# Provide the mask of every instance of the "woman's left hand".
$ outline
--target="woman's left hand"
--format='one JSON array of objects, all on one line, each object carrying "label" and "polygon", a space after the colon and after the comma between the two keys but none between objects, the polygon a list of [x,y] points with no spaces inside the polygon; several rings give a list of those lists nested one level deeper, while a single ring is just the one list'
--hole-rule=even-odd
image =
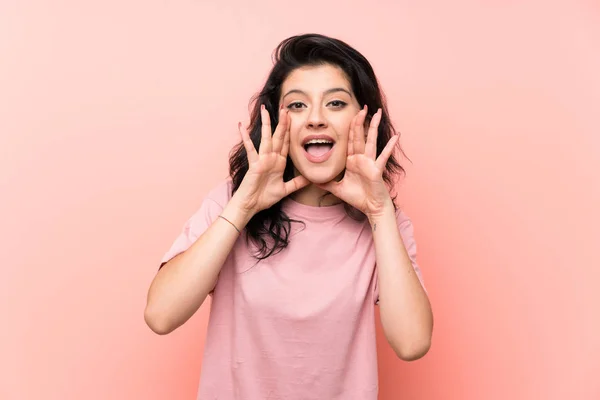
[{"label": "woman's left hand", "polygon": [[382,112],[380,108],[372,119],[368,131],[366,143],[364,137],[364,123],[367,112],[366,106],[354,118],[351,124],[349,134],[345,175],[339,182],[333,181],[318,186],[361,211],[371,220],[384,213],[386,209],[393,205],[389,191],[382,177],[387,162],[393,151],[398,139],[398,135],[394,135],[388,142],[380,155],[376,158],[378,127],[381,120]]}]

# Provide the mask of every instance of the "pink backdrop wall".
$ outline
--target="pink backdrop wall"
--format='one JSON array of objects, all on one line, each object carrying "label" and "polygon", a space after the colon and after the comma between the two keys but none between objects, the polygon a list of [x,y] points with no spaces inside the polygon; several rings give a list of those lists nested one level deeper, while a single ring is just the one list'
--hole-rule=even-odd
[{"label": "pink backdrop wall", "polygon": [[391,112],[411,160],[400,200],[414,221],[422,266],[436,317],[433,346],[426,358],[410,364],[396,360],[379,331],[381,400],[600,399],[599,243],[600,95],[600,5],[593,1],[476,1],[322,2],[275,2],[123,1],[7,1],[0,2],[0,222],[1,281],[0,399],[191,399],[195,397],[208,310],[206,306],[186,325],[166,338],[153,335],[143,322],[145,294],[161,256],[208,189],[227,175],[227,151],[237,139],[236,124],[247,117],[247,102],[268,73],[272,48],[288,35],[314,31],[339,37],[354,45],[371,60],[388,95]]}]

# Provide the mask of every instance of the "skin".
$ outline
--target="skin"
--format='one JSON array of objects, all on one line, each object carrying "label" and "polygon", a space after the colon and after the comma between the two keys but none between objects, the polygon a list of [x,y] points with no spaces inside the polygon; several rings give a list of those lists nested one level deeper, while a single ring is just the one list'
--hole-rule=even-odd
[{"label": "skin", "polygon": [[[257,152],[247,132],[239,123],[240,132],[248,157],[249,169],[240,186],[221,214],[226,219],[218,218],[187,251],[175,257],[160,270],[150,287],[145,315],[146,323],[157,333],[166,334],[183,324],[198,309],[214,286],[221,267],[236,241],[238,234],[255,214],[289,195],[302,204],[326,206],[344,201],[362,211],[372,227],[378,273],[380,316],[386,338],[398,357],[408,361],[420,358],[429,350],[433,326],[433,316],[428,298],[417,277],[400,235],[390,194],[382,178],[385,165],[398,140],[396,136],[390,139],[380,156],[376,157],[377,128],[381,118],[380,109],[373,117],[369,125],[365,125],[366,109],[361,109],[342,70],[329,64],[313,67],[303,67],[292,72],[283,84],[278,126],[273,131],[267,110],[261,109],[262,131],[261,144]],[[305,156],[302,141],[311,134],[326,134],[335,140],[332,157],[322,163],[312,163]],[[296,168],[296,177],[287,183],[282,181],[288,153]]]}]

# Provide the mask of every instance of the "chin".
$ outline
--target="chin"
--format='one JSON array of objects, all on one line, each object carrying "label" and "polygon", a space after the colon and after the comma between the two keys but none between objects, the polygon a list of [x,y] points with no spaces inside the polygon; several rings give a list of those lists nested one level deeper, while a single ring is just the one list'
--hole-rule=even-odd
[{"label": "chin", "polygon": [[343,165],[339,166],[313,165],[301,165],[297,167],[298,172],[303,176],[310,182],[314,184],[324,184],[336,179],[342,174],[345,166]]},{"label": "chin", "polygon": [[338,150],[334,147],[330,154],[320,160],[317,158],[308,156],[304,148],[295,148],[290,151],[290,157],[298,173],[305,177],[310,182],[316,184],[322,184],[327,183],[335,179],[341,175],[345,168],[346,155]]},{"label": "chin", "polygon": [[332,175],[312,174],[301,174],[305,177],[312,183],[315,184],[325,184],[333,180],[334,179],[336,175]]}]

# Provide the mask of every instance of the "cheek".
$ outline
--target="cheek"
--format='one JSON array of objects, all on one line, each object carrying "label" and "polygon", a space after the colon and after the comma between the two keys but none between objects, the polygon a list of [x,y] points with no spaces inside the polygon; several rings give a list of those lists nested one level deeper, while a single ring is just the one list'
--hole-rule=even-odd
[{"label": "cheek", "polygon": [[300,134],[304,125],[304,124],[300,116],[291,116],[290,119],[289,133],[290,137],[290,148],[299,146],[300,140]]},{"label": "cheek", "polygon": [[303,125],[303,121],[302,123],[300,116],[290,116],[290,125],[289,129],[291,134],[297,137],[300,130]]},{"label": "cheek", "polygon": [[350,131],[351,121],[347,121],[345,120],[339,122],[336,127],[336,131],[338,135],[338,142],[340,142],[347,143],[349,136]]}]

